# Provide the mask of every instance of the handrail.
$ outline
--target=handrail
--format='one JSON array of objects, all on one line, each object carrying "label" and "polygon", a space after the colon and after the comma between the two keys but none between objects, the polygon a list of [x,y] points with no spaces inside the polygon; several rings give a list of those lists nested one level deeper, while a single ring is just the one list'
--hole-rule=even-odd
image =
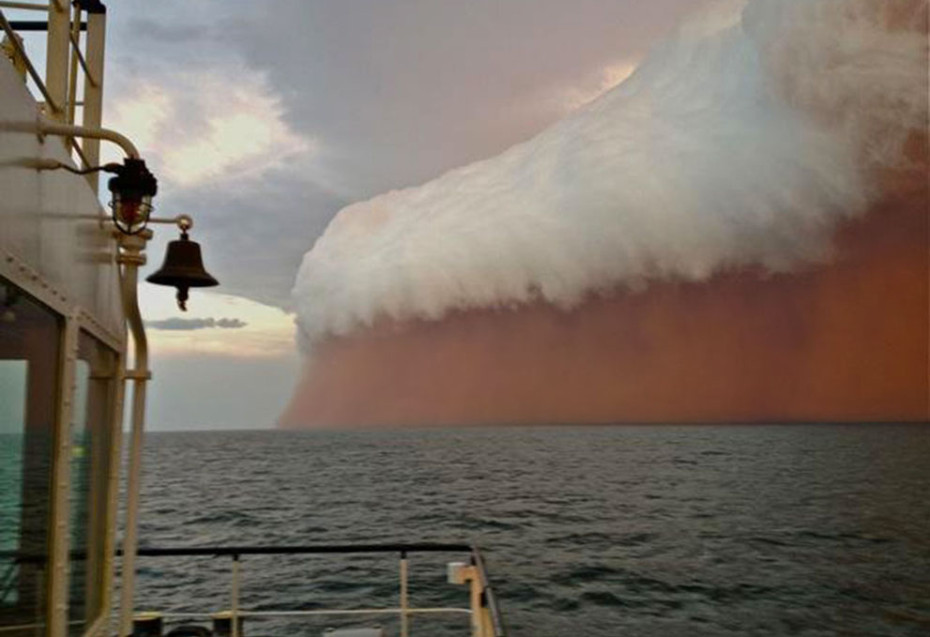
[{"label": "handrail", "polygon": [[496,596],[488,578],[482,554],[477,545],[472,545],[471,549],[474,565],[479,575],[485,602],[489,609],[491,618],[496,637],[505,635],[505,630],[502,620],[502,614],[499,607]]},{"label": "handrail", "polygon": [[[234,561],[234,578],[239,579],[238,560],[244,555],[318,555],[396,553],[404,560],[409,553],[434,553],[467,552],[477,573],[484,603],[490,616],[493,632],[490,637],[505,637],[507,633],[495,592],[489,580],[483,556],[477,545],[464,543],[421,542],[415,543],[346,544],[324,545],[249,545],[182,547],[140,547],[134,552],[137,557],[231,557]],[[401,607],[345,610],[286,611],[254,611],[235,609],[238,617],[258,617],[354,614],[421,614],[439,612],[472,612],[465,609],[448,608],[438,609],[408,607],[402,597]],[[17,552],[0,552],[0,559],[11,558],[18,562],[45,561],[45,556],[27,556]],[[210,613],[177,613],[165,612],[165,617],[204,617]],[[71,559],[81,559],[83,552],[71,552]],[[238,592],[234,591],[235,606],[238,606]],[[123,550],[119,547],[116,555],[123,556]]]},{"label": "handrail", "polygon": [[[270,610],[258,611],[238,610],[238,617],[247,618],[251,617],[260,619],[291,617],[334,616],[363,615],[395,615],[405,612],[411,615],[421,615],[445,613],[452,614],[471,614],[470,609],[455,607],[408,607],[406,610],[400,607],[386,607],[382,608],[328,609],[298,610]],[[207,619],[213,616],[213,612],[158,612],[163,618],[186,619]]]},{"label": "handrail", "polygon": [[[135,557],[229,557],[233,562],[231,601],[231,625],[232,637],[238,637],[238,619],[250,617],[261,618],[292,616],[375,614],[388,614],[401,616],[401,636],[408,635],[407,617],[418,614],[441,613],[467,613],[475,617],[480,615],[491,621],[488,625],[479,619],[473,622],[474,635],[481,637],[506,637],[506,631],[497,599],[486,572],[484,559],[477,545],[465,543],[422,542],[414,543],[341,544],[325,545],[248,545],[181,547],[138,547],[134,553]],[[401,578],[400,601],[399,607],[356,609],[274,610],[257,611],[239,608],[240,558],[250,555],[321,555],[344,554],[372,554],[389,553],[399,554],[401,561]],[[412,553],[470,553],[472,572],[472,608],[456,608],[450,607],[422,608],[408,605],[405,581],[407,556]],[[163,612],[164,618],[182,618],[205,617],[210,613],[174,612]],[[122,549],[116,553],[122,556]]]},{"label": "handrail", "polygon": [[70,138],[71,147],[77,155],[81,162],[81,166],[86,169],[92,167],[83,149],[80,144],[78,144],[75,138]]},{"label": "handrail", "polygon": [[[0,26],[9,43],[9,54],[25,78],[29,77],[44,101],[45,112],[58,123],[66,125],[78,124],[76,114],[79,77],[83,75],[85,83],[85,98],[80,105],[85,106],[81,123],[84,129],[100,129],[100,105],[103,84],[102,63],[105,13],[91,1],[85,10],[84,3],[74,2],[73,15],[68,17],[70,27],[65,30],[55,29],[48,36],[50,44],[53,38],[62,45],[56,48],[65,59],[57,55],[46,60],[46,77],[42,76],[27,53],[18,33],[22,31],[47,31],[53,26],[52,15],[47,22],[36,21],[10,20],[0,11]],[[80,145],[70,136],[65,144],[87,168],[97,161],[99,141],[95,138],[86,136]],[[39,4],[0,0],[0,9],[26,10],[56,10],[56,15],[67,10],[67,3],[63,4],[60,0]],[[65,87],[58,93],[62,65],[70,67],[64,78]],[[97,175],[89,175],[88,181],[97,193]],[[80,40],[80,31],[88,32],[83,47]],[[80,19],[85,11],[88,20]],[[55,81],[51,78],[55,69]]]},{"label": "handrail", "polygon": [[389,552],[398,553],[429,552],[471,552],[474,546],[464,543],[386,543],[382,544],[312,545],[277,546],[255,545],[200,547],[139,547],[136,555],[145,556],[223,556],[309,554],[358,553],[370,553]]},{"label": "handrail", "polygon": [[133,159],[139,159],[140,155],[138,149],[128,137],[114,130],[102,128],[92,128],[76,125],[59,123],[47,119],[39,115],[35,121],[10,121],[0,122],[0,131],[7,132],[33,133],[39,136],[51,135],[65,137],[76,137],[97,140],[105,140],[120,146],[127,157]]},{"label": "handrail", "polygon": [[52,111],[56,113],[61,112],[63,107],[56,102],[49,92],[43,80],[26,53],[15,31],[7,20],[2,11],[0,11],[0,26],[6,35],[18,58],[25,66],[29,75],[45,99],[46,102]]},{"label": "handrail", "polygon": [[[17,20],[10,23],[13,29],[18,31],[39,32],[46,32],[48,29],[48,21],[32,20]],[[78,26],[81,31],[86,31],[87,27],[86,21],[84,22],[80,22]]]},{"label": "handrail", "polygon": [[72,32],[69,36],[73,52],[85,75],[90,84],[95,88],[99,88],[99,83],[97,78],[95,78],[89,68],[85,58],[80,48],[80,45]]},{"label": "handrail", "polygon": [[47,12],[49,7],[48,3],[41,4],[21,2],[2,0],[0,3],[0,8],[5,8],[23,10],[27,10]]},{"label": "handrail", "polygon": [[133,370],[124,369],[125,379],[133,381],[128,474],[126,480],[127,499],[126,504],[125,533],[122,546],[127,548],[122,565],[118,635],[122,637],[130,634],[135,572],[134,566],[136,557],[141,476],[142,449],[146,396],[146,385],[151,375],[148,366],[148,343],[138,303],[137,288],[138,268],[145,263],[144,248],[152,233],[147,229],[138,234],[130,235],[122,234],[119,239],[120,249],[118,258],[124,313],[134,346]]}]

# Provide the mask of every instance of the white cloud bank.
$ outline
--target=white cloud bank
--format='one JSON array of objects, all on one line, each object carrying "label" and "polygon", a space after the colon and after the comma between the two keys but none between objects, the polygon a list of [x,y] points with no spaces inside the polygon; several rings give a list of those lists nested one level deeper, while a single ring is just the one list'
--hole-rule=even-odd
[{"label": "white cloud bank", "polygon": [[828,257],[830,232],[838,221],[863,210],[870,195],[870,170],[896,157],[906,132],[926,116],[924,33],[886,29],[886,12],[922,4],[897,0],[751,0],[741,9],[705,18],[650,54],[621,85],[532,139],[493,158],[460,168],[422,186],[388,193],[343,209],[304,259],[293,291],[304,347],[329,334],[345,334],[383,317],[439,319],[451,310],[514,305],[540,299],[566,308],[577,304],[587,295],[661,279],[702,280],[725,268],[760,265],[775,272]]}]

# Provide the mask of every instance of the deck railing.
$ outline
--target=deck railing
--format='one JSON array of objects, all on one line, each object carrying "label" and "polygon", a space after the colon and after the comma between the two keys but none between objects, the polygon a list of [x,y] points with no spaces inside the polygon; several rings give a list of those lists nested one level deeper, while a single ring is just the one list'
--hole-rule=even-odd
[{"label": "deck railing", "polygon": [[[310,546],[227,546],[187,548],[138,548],[138,558],[165,557],[225,557],[231,560],[231,579],[228,616],[231,637],[239,637],[241,622],[248,618],[271,618],[360,615],[371,616],[385,615],[399,617],[401,637],[408,637],[410,633],[410,618],[416,615],[439,614],[468,614],[471,619],[471,632],[473,637],[507,637],[496,597],[487,575],[483,558],[479,549],[474,545],[454,543],[418,543],[408,544],[318,545]],[[252,610],[242,607],[241,598],[243,571],[243,558],[247,556],[274,555],[373,554],[377,553],[396,553],[399,558],[399,593],[397,606],[364,608],[297,610],[292,609]],[[468,562],[449,564],[450,578],[469,586],[469,607],[416,607],[410,605],[408,589],[409,567],[408,556],[412,553],[467,553]],[[158,611],[158,616],[167,620],[207,620],[216,615],[215,610],[199,612]]]}]

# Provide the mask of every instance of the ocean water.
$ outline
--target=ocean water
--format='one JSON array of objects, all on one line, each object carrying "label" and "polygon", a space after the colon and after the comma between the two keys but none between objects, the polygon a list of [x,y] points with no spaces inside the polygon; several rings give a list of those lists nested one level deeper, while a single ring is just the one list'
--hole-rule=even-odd
[{"label": "ocean water", "polygon": [[[305,544],[474,540],[483,548],[510,634],[518,637],[680,635],[930,635],[930,428],[922,426],[757,425],[500,428],[395,431],[154,433],[147,435],[140,537],[143,546],[198,546],[232,544]],[[397,606],[397,555],[377,556],[248,557],[243,560],[242,606],[253,609]],[[229,607],[230,562],[226,558],[139,558],[137,608],[198,612]],[[468,606],[466,589],[445,583],[445,564],[464,555],[411,555],[411,604]],[[320,635],[326,627],[381,625],[397,636],[397,622],[390,618],[250,620],[246,635]],[[467,618],[414,618],[411,635],[466,635]]]}]

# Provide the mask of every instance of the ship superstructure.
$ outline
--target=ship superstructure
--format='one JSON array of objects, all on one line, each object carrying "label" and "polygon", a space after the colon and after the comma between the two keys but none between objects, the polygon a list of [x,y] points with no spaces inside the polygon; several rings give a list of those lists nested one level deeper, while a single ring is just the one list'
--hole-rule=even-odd
[{"label": "ship superstructure", "polygon": [[[45,135],[38,130],[39,122],[98,130],[101,125],[106,10],[97,2],[73,7],[60,0],[44,6],[7,2],[0,4],[4,59],[0,61],[0,297],[3,317],[0,326],[0,438],[0,635],[102,635],[111,603],[123,386],[127,337],[117,261],[118,249],[97,197],[99,173],[80,177],[63,170],[37,170],[40,163],[93,166],[99,164],[100,139]],[[45,34],[46,48],[27,54],[37,35]],[[44,53],[44,74],[35,61]]]}]

